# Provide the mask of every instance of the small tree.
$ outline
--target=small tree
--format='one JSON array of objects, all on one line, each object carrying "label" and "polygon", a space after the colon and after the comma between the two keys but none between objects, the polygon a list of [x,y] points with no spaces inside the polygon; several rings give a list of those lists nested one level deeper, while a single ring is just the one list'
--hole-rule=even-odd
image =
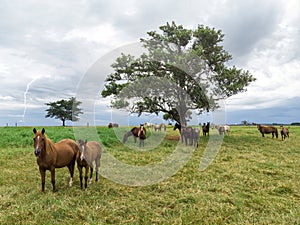
[{"label": "small tree", "polygon": [[47,108],[46,111],[47,113],[45,117],[47,118],[49,117],[57,119],[59,119],[63,122],[62,126],[65,126],[65,121],[67,120],[74,121],[78,121],[79,117],[78,119],[79,114],[82,114],[82,110],[78,107],[81,103],[81,102],[76,100],[76,98],[72,97],[68,100],[58,100],[60,101],[46,103],[47,106],[49,106],[48,110]]}]

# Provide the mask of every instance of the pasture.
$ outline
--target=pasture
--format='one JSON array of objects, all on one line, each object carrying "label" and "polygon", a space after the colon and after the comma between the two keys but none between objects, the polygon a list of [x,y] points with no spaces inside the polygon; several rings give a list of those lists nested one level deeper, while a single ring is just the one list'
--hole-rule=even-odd
[{"label": "pasture", "polygon": [[[199,145],[186,165],[173,176],[157,184],[139,187],[132,187],[112,182],[100,175],[98,183],[92,182],[85,191],[80,189],[79,175],[76,164],[73,187],[69,187],[69,174],[67,167],[56,170],[56,182],[57,192],[53,194],[49,171],[46,172],[46,180],[45,193],[41,193],[41,183],[40,176],[33,151],[33,136],[32,127],[0,127],[0,224],[300,224],[300,127],[289,127],[291,137],[281,142],[281,137],[273,140],[269,134],[264,139],[254,125],[248,127],[231,127],[231,132],[229,136],[225,135],[220,151],[210,166],[203,172],[199,171],[199,163],[208,142],[208,137],[200,136]],[[158,147],[150,151],[140,151],[123,146],[120,140],[115,137],[113,129],[100,126],[97,130],[106,149],[118,159],[129,164],[138,165],[145,165],[158,162],[172,153],[177,142],[175,137],[179,135],[177,130],[175,133],[171,127],[167,128],[167,138]],[[65,138],[74,139],[73,127],[46,127],[46,132],[49,138],[55,142]],[[215,130],[209,135],[218,135]],[[146,138],[145,148],[148,146]]]}]

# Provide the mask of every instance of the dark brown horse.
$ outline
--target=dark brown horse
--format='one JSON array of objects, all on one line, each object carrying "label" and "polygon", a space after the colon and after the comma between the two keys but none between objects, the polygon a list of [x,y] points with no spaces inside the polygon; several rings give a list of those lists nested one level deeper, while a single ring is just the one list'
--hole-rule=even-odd
[{"label": "dark brown horse", "polygon": [[202,127],[203,136],[209,135],[207,136],[209,136],[210,122],[207,122],[207,124],[204,123]]},{"label": "dark brown horse", "polygon": [[85,188],[87,188],[87,183],[89,168],[90,170],[90,183],[92,182],[92,178],[93,172],[94,167],[93,162],[95,162],[96,170],[96,178],[95,180],[97,183],[98,179],[98,174],[100,165],[100,161],[102,153],[102,149],[99,143],[94,141],[90,141],[88,142],[80,139],[79,141],[78,139],[79,150],[77,154],[77,166],[79,171],[80,179],[80,185],[82,190],[83,186],[82,179],[83,179],[82,172],[82,168],[85,167]]},{"label": "dark brown horse", "polygon": [[119,127],[120,126],[116,123],[109,123],[108,125],[108,129],[109,128]]},{"label": "dark brown horse", "polygon": [[257,127],[260,132],[262,135],[263,138],[264,136],[264,134],[268,134],[272,133],[272,138],[274,138],[274,133],[277,139],[278,137],[278,131],[276,127],[272,126],[265,126],[258,124]]},{"label": "dark brown horse", "polygon": [[139,138],[140,138],[140,146],[143,145],[144,147],[144,141],[146,138],[146,130],[143,124],[141,124],[139,128],[137,127],[133,127],[131,130],[124,134],[123,139],[123,144],[127,142],[128,137],[133,136],[134,140],[135,144],[136,143],[136,139]]},{"label": "dark brown horse", "polygon": [[281,125],[280,130],[282,138],[282,140],[285,140],[286,137],[290,138],[289,137],[289,132],[288,128],[286,128],[282,126]]},{"label": "dark brown horse", "polygon": [[34,128],[33,130],[34,134],[34,153],[37,158],[37,162],[41,176],[42,186],[43,193],[45,189],[45,178],[46,170],[50,170],[51,174],[51,180],[54,193],[56,191],[55,182],[55,168],[61,168],[67,166],[69,170],[70,174],[70,181],[69,183],[72,187],[73,180],[74,168],[76,157],[78,150],[78,146],[76,142],[70,139],[64,139],[57,143],[52,142],[45,134],[45,130],[43,127],[42,131],[38,131]]}]

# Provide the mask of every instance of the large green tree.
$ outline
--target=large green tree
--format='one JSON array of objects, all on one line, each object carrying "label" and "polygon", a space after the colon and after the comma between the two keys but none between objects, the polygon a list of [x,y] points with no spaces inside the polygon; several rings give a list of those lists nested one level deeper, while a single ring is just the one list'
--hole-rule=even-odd
[{"label": "large green tree", "polygon": [[218,105],[218,100],[227,98],[238,93],[246,90],[245,88],[256,79],[248,71],[236,68],[235,66],[228,66],[228,62],[233,58],[221,45],[224,35],[221,30],[217,30],[199,24],[196,29],[187,29],[172,22],[158,28],[160,32],[154,31],[148,32],[148,38],[144,38],[140,40],[147,51],[138,57],[122,54],[112,65],[114,72],[108,75],[104,89],[102,92],[102,97],[113,96],[112,107],[119,108],[125,108],[140,115],[144,112],[155,113],[164,112],[164,119],[171,119],[184,124],[186,123],[192,109],[200,112],[214,110]]},{"label": "large green tree", "polygon": [[78,119],[79,114],[82,114],[82,110],[78,107],[81,103],[81,102],[76,100],[76,98],[72,97],[67,100],[64,100],[64,99],[53,102],[46,103],[46,105],[50,107],[46,110],[47,114],[45,116],[46,118],[51,117],[51,118],[60,119],[62,122],[62,126],[65,126],[65,121],[67,120],[74,121],[78,121],[79,117]]}]

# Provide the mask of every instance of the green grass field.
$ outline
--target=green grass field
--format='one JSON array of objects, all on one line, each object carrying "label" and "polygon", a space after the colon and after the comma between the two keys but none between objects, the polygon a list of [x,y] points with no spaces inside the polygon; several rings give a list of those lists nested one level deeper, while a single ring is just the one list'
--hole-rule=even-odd
[{"label": "green grass field", "polygon": [[[300,224],[300,139],[300,127],[290,127],[290,138],[285,141],[279,139],[272,139],[269,134],[263,139],[255,127],[248,127],[232,127],[230,135],[224,137],[221,149],[215,159],[205,171],[199,171],[199,165],[209,139],[201,135],[199,146],[193,153],[187,164],[171,177],[161,182],[150,185],[134,187],[120,184],[101,176],[98,182],[90,184],[86,190],[80,190],[79,175],[76,167],[73,187],[68,187],[69,177],[67,168],[56,169],[56,181],[57,193],[52,193],[49,170],[46,175],[46,188],[45,193],[41,193],[41,185],[40,176],[33,151],[33,135],[31,127],[0,127],[0,224]],[[167,138],[152,150],[141,151],[123,146],[114,134],[114,130],[99,126],[97,130],[106,151],[124,163],[141,166],[157,163],[170,155],[177,144],[177,140],[167,140],[173,138]],[[74,138],[73,127],[46,127],[46,132],[49,138],[56,142],[64,138]],[[168,128],[166,137],[174,137],[179,134]]]}]

